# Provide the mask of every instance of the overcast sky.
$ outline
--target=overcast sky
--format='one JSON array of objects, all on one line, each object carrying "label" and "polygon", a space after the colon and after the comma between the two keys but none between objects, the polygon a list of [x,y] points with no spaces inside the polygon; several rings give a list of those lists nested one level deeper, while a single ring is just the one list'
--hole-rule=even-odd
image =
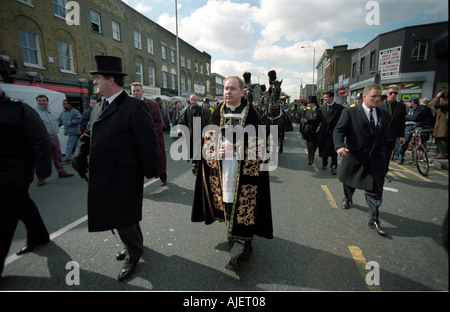
[{"label": "overcast sky", "polygon": [[[246,71],[252,72],[252,83],[267,83],[268,70],[275,69],[279,80],[283,79],[282,90],[291,96],[291,100],[299,97],[299,83],[312,83],[313,73],[313,53],[315,49],[315,64],[320,59],[325,49],[338,45],[347,44],[349,49],[360,48],[380,34],[406,26],[448,21],[448,2],[444,0],[386,0],[372,1],[350,0],[191,0],[178,0],[178,36],[201,51],[205,51],[212,56],[211,71],[224,76],[236,75],[241,76]],[[175,0],[121,0],[166,29],[176,33]],[[301,49],[300,46],[314,46],[316,49],[308,48]],[[317,72],[315,78],[317,83]]]}]

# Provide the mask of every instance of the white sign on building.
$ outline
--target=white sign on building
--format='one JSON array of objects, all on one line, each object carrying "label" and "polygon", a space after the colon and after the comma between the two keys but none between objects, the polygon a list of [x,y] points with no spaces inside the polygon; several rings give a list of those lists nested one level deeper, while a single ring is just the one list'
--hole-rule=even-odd
[{"label": "white sign on building", "polygon": [[400,67],[401,53],[401,46],[400,46],[388,49],[381,50],[379,54],[379,68],[380,76],[381,80],[385,79],[389,79],[398,78],[399,74]]}]

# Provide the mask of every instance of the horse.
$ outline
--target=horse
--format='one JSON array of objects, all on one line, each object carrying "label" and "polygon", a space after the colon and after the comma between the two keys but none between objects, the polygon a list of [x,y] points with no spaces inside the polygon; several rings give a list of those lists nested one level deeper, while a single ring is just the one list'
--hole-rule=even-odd
[{"label": "horse", "polygon": [[281,85],[283,80],[279,81],[275,80],[271,85],[266,93],[265,97],[263,121],[266,126],[268,135],[270,132],[270,126],[274,125],[278,125],[278,137],[279,153],[283,153],[284,140],[285,136],[286,128],[286,121],[280,103],[281,89]]}]

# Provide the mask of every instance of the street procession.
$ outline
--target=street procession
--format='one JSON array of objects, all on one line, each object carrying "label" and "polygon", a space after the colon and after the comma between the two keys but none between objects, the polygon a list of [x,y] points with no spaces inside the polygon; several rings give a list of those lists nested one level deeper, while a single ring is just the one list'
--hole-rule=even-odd
[{"label": "street procession", "polygon": [[0,47],[0,73],[0,296],[21,292],[142,292],[173,310],[253,308],[270,311],[284,304],[296,304],[298,293],[448,292],[448,3],[435,0],[430,4],[399,2],[342,0],[323,4],[292,0],[272,1],[182,1],[106,0],[51,1],[15,0],[4,4],[0,15],[5,24]]}]

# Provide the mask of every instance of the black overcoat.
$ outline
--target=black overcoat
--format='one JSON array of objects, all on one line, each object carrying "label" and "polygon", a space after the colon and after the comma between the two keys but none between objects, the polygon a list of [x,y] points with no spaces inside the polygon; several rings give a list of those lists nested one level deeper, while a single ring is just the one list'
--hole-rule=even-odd
[{"label": "black overcoat", "polygon": [[157,136],[154,130],[154,123],[148,107],[143,101],[129,96],[123,91],[109,106],[103,113],[103,102],[95,106],[91,114],[91,118],[86,131],[80,138],[73,160],[73,164],[81,164],[89,157],[88,217],[88,231],[102,231],[129,226],[138,222],[142,219],[143,184],[144,176],[149,178],[158,175],[158,145]]},{"label": "black overcoat", "polygon": [[367,117],[361,104],[354,107],[347,108],[343,111],[340,119],[333,132],[333,137],[336,150],[344,146],[348,148],[347,157],[343,157],[338,175],[339,180],[346,185],[359,189],[371,191],[375,189],[375,185],[379,190],[383,189],[386,161],[386,141],[387,127],[389,119],[388,113],[384,109],[377,108],[378,123],[375,131],[372,131]]},{"label": "black overcoat", "polygon": [[327,111],[327,104],[324,104],[320,109],[322,114],[321,125],[318,135],[318,142],[319,156],[323,158],[333,156],[336,154],[334,145],[333,140],[333,131],[338,122],[344,108],[341,104],[334,103],[331,107],[329,114]]},{"label": "black overcoat", "polygon": [[389,121],[387,133],[387,141],[395,141],[399,137],[405,137],[405,126],[406,104],[396,101],[391,103],[391,108],[389,111],[388,104],[388,100],[379,103],[379,108],[383,109],[389,113]]}]

